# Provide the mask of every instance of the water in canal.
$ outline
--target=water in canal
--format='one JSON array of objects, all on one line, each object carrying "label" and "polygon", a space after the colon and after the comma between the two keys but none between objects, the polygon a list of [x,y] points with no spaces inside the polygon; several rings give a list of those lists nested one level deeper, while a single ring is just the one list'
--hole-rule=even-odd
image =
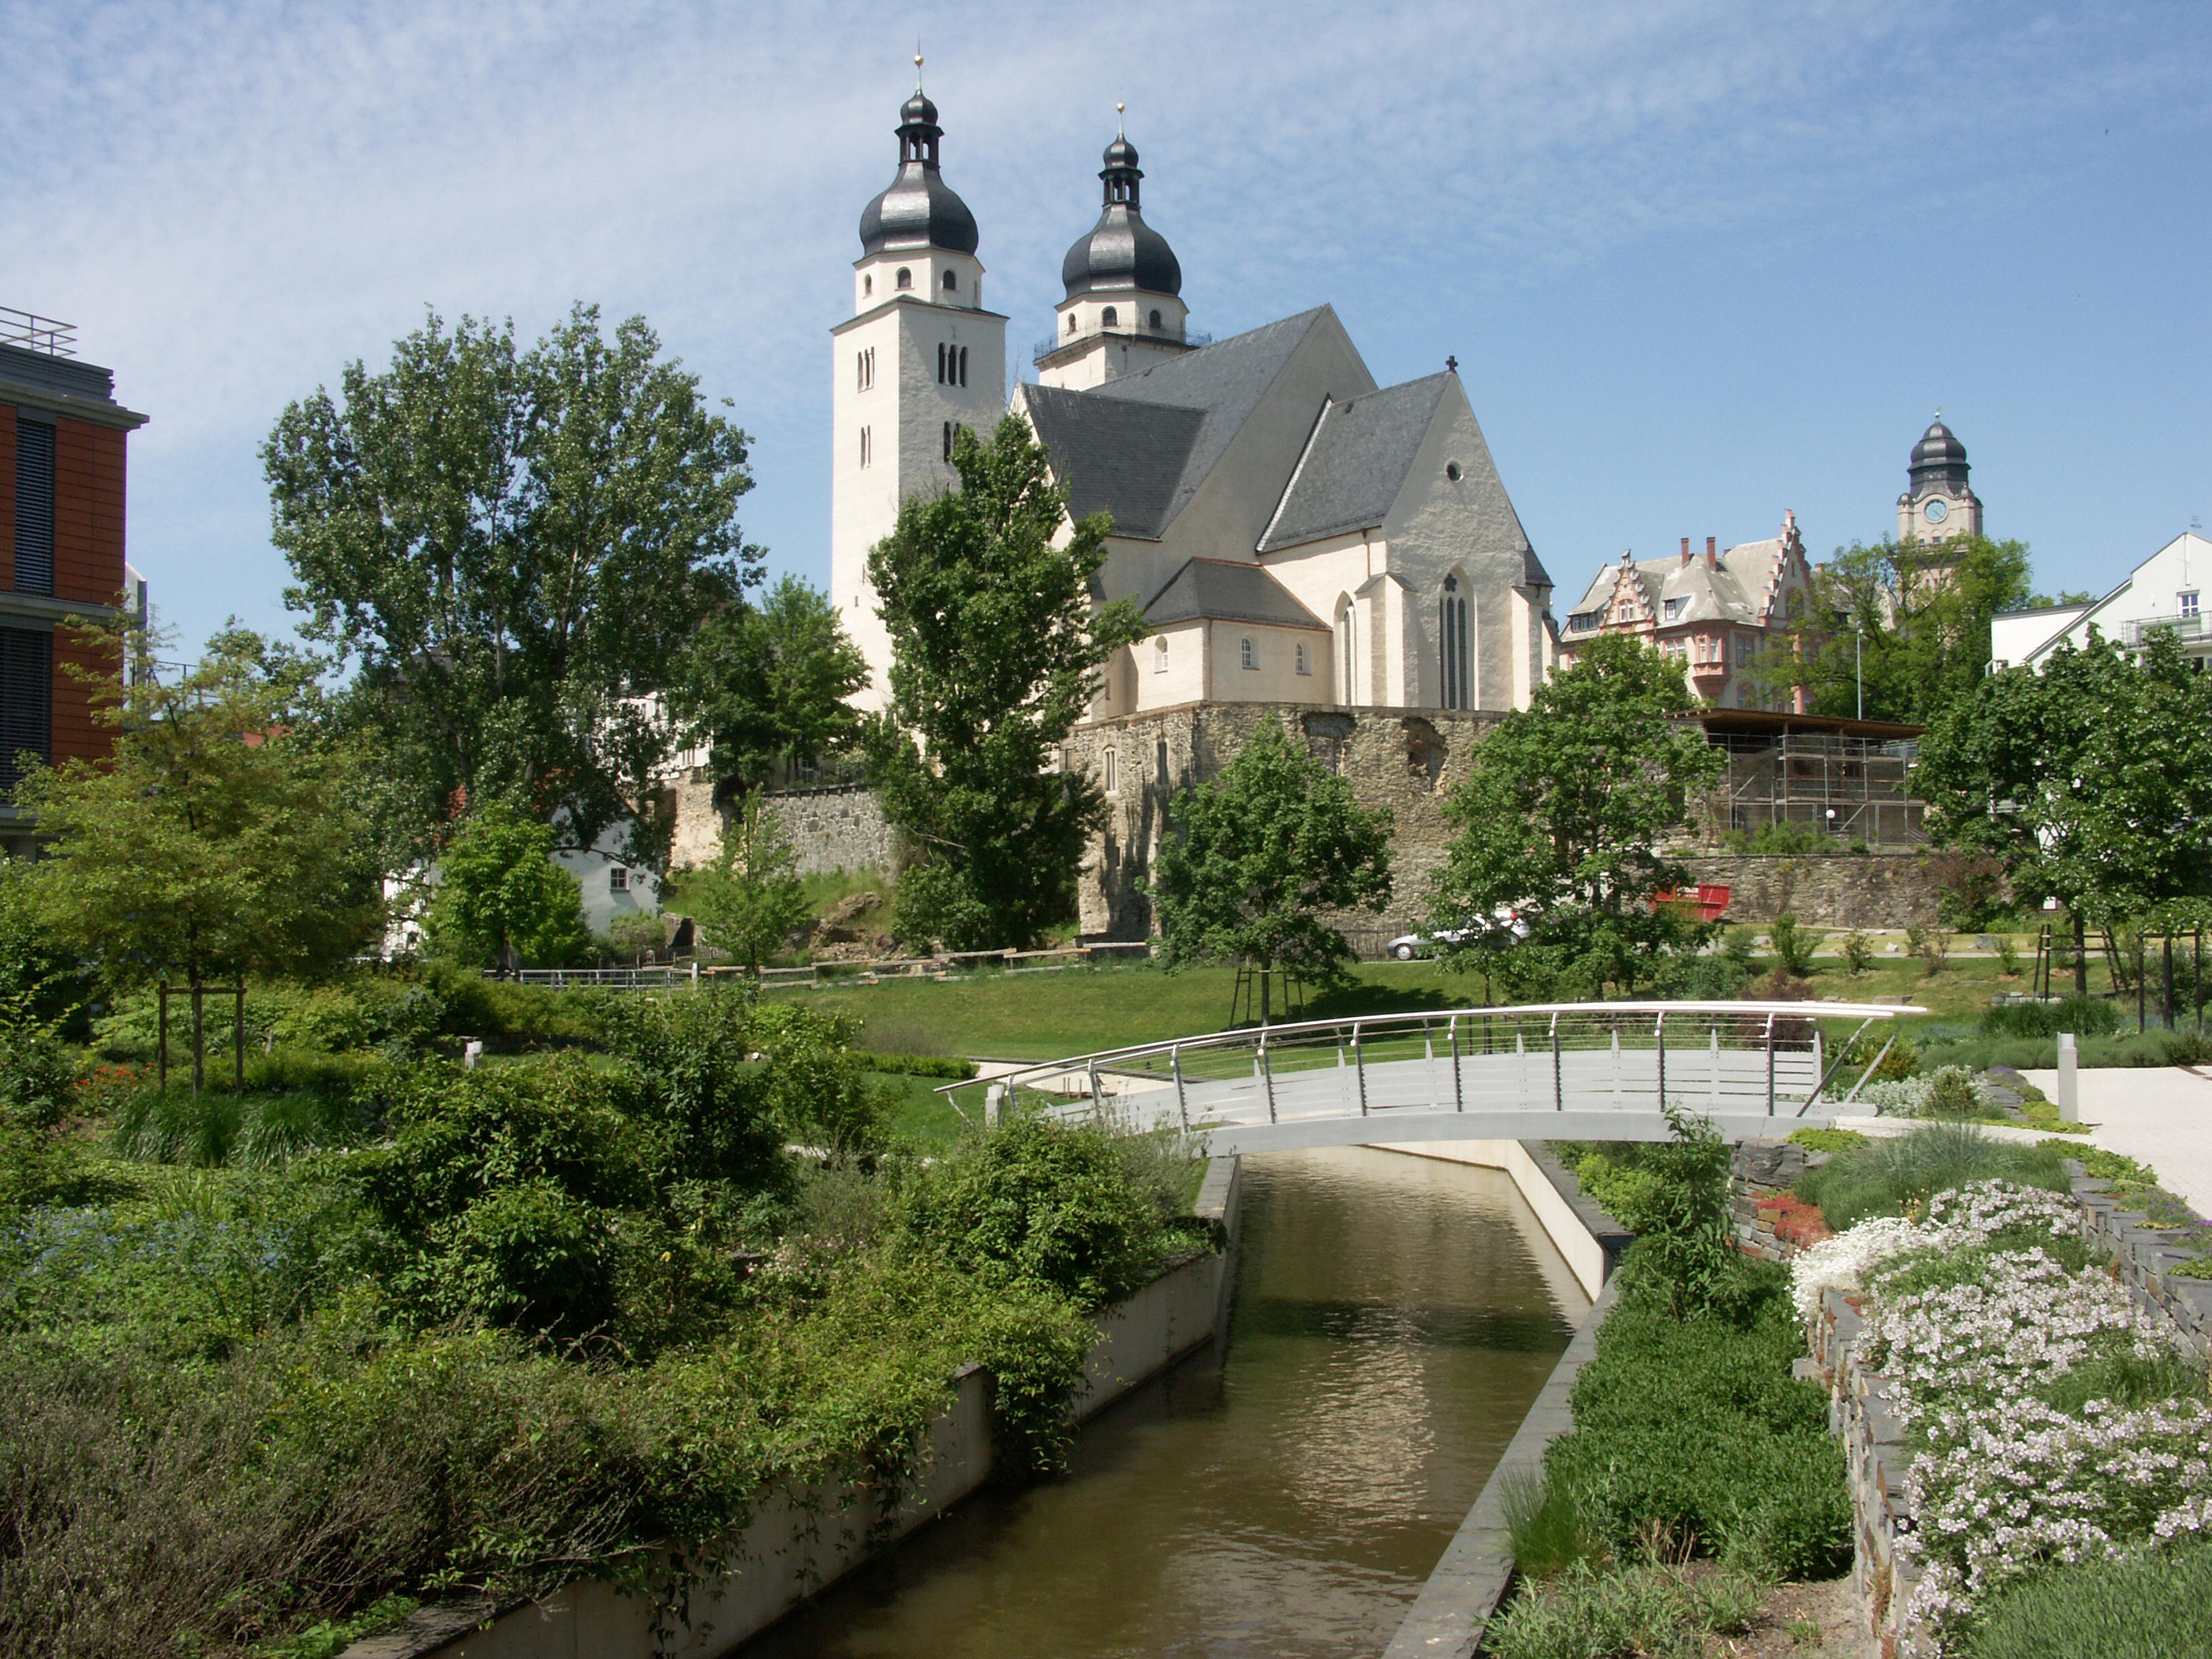
[{"label": "water in canal", "polygon": [[1507,1176],[1498,1171],[1361,1148],[1249,1157],[1244,1163],[1243,1262],[1226,1353],[1209,1347],[1085,1426],[1066,1480],[1015,1492],[985,1491],[837,1585],[748,1648],[746,1659],[1087,1659],[1127,1656],[1377,1656],[1564,1348],[1586,1301]]}]

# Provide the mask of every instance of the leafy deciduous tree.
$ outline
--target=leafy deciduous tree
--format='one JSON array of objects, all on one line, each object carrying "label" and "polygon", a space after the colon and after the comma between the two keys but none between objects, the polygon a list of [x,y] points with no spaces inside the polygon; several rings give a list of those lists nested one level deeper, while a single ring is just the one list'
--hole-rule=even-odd
[{"label": "leafy deciduous tree", "polygon": [[796,867],[795,850],[774,814],[756,793],[744,799],[739,817],[725,830],[715,860],[685,877],[684,898],[706,942],[731,953],[750,974],[757,975],[762,963],[808,915],[808,907]]},{"label": "leafy deciduous tree", "polygon": [[1169,814],[1176,834],[1162,845],[1150,891],[1160,921],[1165,963],[1232,960],[1325,981],[1337,976],[1351,952],[1340,933],[1321,921],[1322,911],[1383,907],[1391,893],[1392,816],[1388,809],[1361,809],[1346,781],[1321,768],[1270,716],[1214,780],[1177,792]]},{"label": "leafy deciduous tree", "polygon": [[347,715],[386,751],[381,793],[393,838],[424,853],[437,826],[466,805],[503,799],[584,847],[627,813],[641,823],[640,862],[662,863],[651,775],[672,741],[667,725],[638,696],[664,689],[700,619],[732,603],[760,550],[744,544],[733,517],[737,500],[750,486],[744,434],[706,408],[695,377],[660,356],[658,337],[636,317],[604,334],[596,308],[580,306],[532,349],[519,350],[513,329],[465,318],[450,331],[436,316],[397,344],[386,371],[348,364],[337,398],[324,389],[286,409],[261,452],[273,496],[274,536],[297,577],[286,602],[307,614],[302,630],[359,659]]},{"label": "leafy deciduous tree", "polygon": [[1674,717],[1697,708],[1680,665],[1627,635],[1601,635],[1535,693],[1530,708],[1512,714],[1473,751],[1467,778],[1453,790],[1443,811],[1457,833],[1434,880],[1432,916],[1437,929],[1455,929],[1510,906],[1528,924],[1528,938],[1500,952],[1474,940],[1444,951],[1446,965],[1463,969],[1480,962],[1523,990],[1593,992],[1609,981],[1629,990],[1651,973],[1659,957],[1694,939],[1698,932],[1657,897],[1686,884],[1688,872],[1662,852],[1661,842],[1684,823],[1690,804],[1717,777],[1723,761],[1695,725]]},{"label": "leafy deciduous tree", "polygon": [[471,814],[438,861],[436,884],[424,921],[426,941],[434,952],[473,966],[495,966],[505,973],[526,964],[563,965],[589,952],[591,941],[581,912],[579,879],[551,860],[556,845],[553,830],[495,803]]},{"label": "leafy deciduous tree", "polygon": [[866,742],[872,777],[889,818],[907,833],[919,856],[899,880],[896,927],[914,944],[940,939],[956,949],[1030,945],[1073,912],[1074,879],[1085,841],[1103,805],[1087,779],[1047,769],[1095,690],[1097,670],[1113,651],[1142,636],[1142,618],[1125,602],[1094,608],[1090,581],[1102,564],[1109,521],[1103,514],[1077,522],[1064,545],[1054,545],[1067,516],[1066,492],[1050,477],[1048,455],[1019,420],[1004,418],[987,446],[963,430],[953,446],[959,489],[903,503],[894,531],[870,553],[868,569],[894,648],[889,710],[869,723]]},{"label": "leafy deciduous tree", "polygon": [[[167,685],[152,673],[153,641],[139,632],[108,635],[106,657],[129,651],[142,668],[125,683],[102,678],[94,718],[116,729],[112,758],[33,770],[16,795],[37,817],[46,853],[28,877],[33,908],[57,939],[96,960],[103,977],[120,989],[179,976],[194,989],[252,974],[308,976],[333,968],[374,939],[384,911],[367,827],[349,806],[360,769],[353,755],[318,730],[313,688],[321,663],[233,625],[213,636],[198,665]],[[203,1071],[204,1035],[195,1018],[194,1085]]]},{"label": "leafy deciduous tree", "polygon": [[686,653],[671,702],[676,714],[711,741],[716,772],[743,785],[758,781],[780,761],[812,763],[851,747],[858,739],[860,719],[848,701],[868,682],[866,660],[846,634],[828,597],[794,577],[786,576],[756,605],[732,605],[707,618]]}]

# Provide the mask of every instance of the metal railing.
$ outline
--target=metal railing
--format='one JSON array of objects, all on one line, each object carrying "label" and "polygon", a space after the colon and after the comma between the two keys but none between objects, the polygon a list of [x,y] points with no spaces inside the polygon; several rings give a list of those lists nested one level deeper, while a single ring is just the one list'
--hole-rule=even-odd
[{"label": "metal railing", "polygon": [[[957,1101],[957,1091],[995,1085],[1060,1116],[1120,1109],[1155,1126],[1199,1129],[1414,1112],[1548,1114],[1616,1110],[1653,1113],[1669,1103],[1728,1116],[1802,1116],[1826,1096],[1833,1108],[1849,1104],[1889,1049],[1887,1043],[1850,1079],[1838,1075],[1858,1040],[1874,1024],[1927,1011],[1911,1006],[1833,1003],[1717,1001],[1534,1005],[1309,1021],[1221,1032],[1073,1056],[936,1091]],[[1857,1021],[1849,1037],[1831,1047],[1823,1022]]]},{"label": "metal railing", "polygon": [[2175,615],[2123,620],[2120,632],[2122,643],[2130,648],[2141,648],[2150,635],[2161,631],[2172,633],[2183,645],[2202,644],[2207,637],[2205,618],[2200,615]]},{"label": "metal railing", "polygon": [[13,307],[0,306],[0,343],[53,356],[75,357],[76,345],[76,325]]},{"label": "metal railing", "polygon": [[1129,327],[1117,325],[1067,335],[1048,336],[1038,339],[1032,347],[1032,362],[1038,362],[1065,348],[1099,338],[1163,342],[1199,349],[1212,344],[1214,337],[1209,332],[1186,329],[1179,331],[1167,328]]}]

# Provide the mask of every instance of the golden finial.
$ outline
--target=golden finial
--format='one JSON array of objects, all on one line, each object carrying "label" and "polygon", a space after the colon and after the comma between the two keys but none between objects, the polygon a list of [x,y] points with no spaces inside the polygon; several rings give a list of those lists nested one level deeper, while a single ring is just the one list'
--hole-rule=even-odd
[{"label": "golden finial", "polygon": [[916,91],[921,92],[922,88],[922,67],[925,61],[919,36],[917,38],[916,50],[913,60],[917,71]]}]

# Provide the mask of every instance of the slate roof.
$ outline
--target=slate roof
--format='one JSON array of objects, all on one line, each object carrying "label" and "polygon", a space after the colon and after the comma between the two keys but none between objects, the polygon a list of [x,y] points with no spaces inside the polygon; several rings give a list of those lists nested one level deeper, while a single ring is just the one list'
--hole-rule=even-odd
[{"label": "slate roof", "polygon": [[[1719,553],[1717,568],[1709,565],[1701,553],[1694,553],[1686,564],[1678,556],[1632,563],[1631,574],[1647,610],[1661,627],[1701,622],[1721,622],[1747,626],[1760,624],[1760,611],[1785,546],[1779,538],[1737,544]],[[1602,569],[1570,615],[1610,610],[1621,567],[1615,563]],[[1677,615],[1667,616],[1664,602],[1678,599],[1685,601]]]},{"label": "slate roof", "polygon": [[1253,563],[1194,557],[1187,561],[1142,607],[1146,620],[1156,628],[1194,620],[1238,621],[1328,632],[1328,627],[1285,589],[1271,573]]},{"label": "slate roof", "polygon": [[[1322,314],[1325,306],[1270,324],[1070,396],[1086,400],[1127,404],[1147,411],[1172,410],[1158,428],[1151,428],[1132,410],[1128,432],[1146,431],[1149,453],[1162,459],[1181,441],[1166,432],[1197,416],[1174,477],[1157,477],[1146,490],[1165,490],[1165,507],[1155,510],[1141,495],[1131,497],[1126,519],[1120,502],[1105,497],[1099,502],[1115,513],[1115,534],[1156,540],[1195,495]],[[1048,389],[1030,386],[1031,406],[1036,407],[1036,393]]]},{"label": "slate roof", "polygon": [[1102,510],[1113,514],[1115,535],[1157,541],[1164,532],[1190,453],[1206,418],[1205,410],[1178,406],[1136,404],[1099,397],[1094,392],[1031,385],[1024,388],[1029,410],[1040,440],[1051,453],[1055,471],[1069,486],[1071,515],[1079,520]]},{"label": "slate roof", "polygon": [[1266,553],[1354,529],[1380,526],[1401,492],[1450,380],[1448,371],[1325,406],[1273,519],[1258,544]]}]

